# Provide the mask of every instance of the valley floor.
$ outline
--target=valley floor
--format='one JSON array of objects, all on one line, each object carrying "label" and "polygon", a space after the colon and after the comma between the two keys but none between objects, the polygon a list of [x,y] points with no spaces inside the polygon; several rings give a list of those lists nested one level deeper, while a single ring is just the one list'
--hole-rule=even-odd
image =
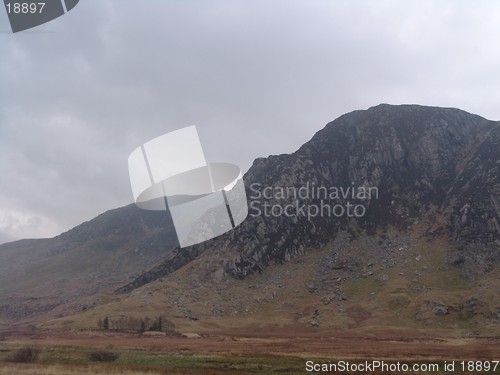
[{"label": "valley floor", "polygon": [[[75,332],[0,332],[0,375],[111,374],[251,374],[306,373],[306,362],[323,363],[336,363],[342,360],[357,364],[373,360],[383,361],[387,363],[428,364],[440,364],[440,372],[430,371],[420,373],[445,373],[442,366],[444,362],[478,361],[500,361],[500,337],[466,338],[433,338],[426,336],[419,337],[401,332],[388,332],[384,335],[355,332],[320,332],[295,334],[292,330],[281,329],[267,332],[230,332],[213,335],[199,335],[157,336],[93,331]],[[29,346],[40,349],[40,359],[35,363],[8,363],[7,358],[18,349]],[[91,362],[88,354],[100,350],[116,353],[119,357],[115,362]],[[372,371],[352,373],[389,373]],[[494,372],[500,373],[500,364]],[[456,373],[479,373],[469,371]]]}]

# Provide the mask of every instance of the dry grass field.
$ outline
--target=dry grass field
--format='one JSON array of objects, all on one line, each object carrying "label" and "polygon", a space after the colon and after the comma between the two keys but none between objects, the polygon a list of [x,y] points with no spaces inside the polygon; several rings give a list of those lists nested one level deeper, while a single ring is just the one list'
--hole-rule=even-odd
[{"label": "dry grass field", "polygon": [[[305,364],[308,359],[318,362],[334,362],[342,360],[358,363],[371,359],[405,363],[442,363],[453,360],[500,360],[500,338],[440,339],[407,335],[402,332],[388,332],[385,337],[371,334],[326,332],[294,336],[292,331],[275,331],[232,334],[154,337],[136,334],[91,332],[49,332],[29,333],[13,332],[0,334],[0,375],[121,374],[242,374],[295,374],[306,373]],[[25,346],[32,346],[42,350],[37,363],[13,363],[6,361],[10,354]],[[97,363],[89,360],[89,353],[96,350],[105,350],[118,354],[117,361]],[[495,372],[500,373],[500,368]]]}]

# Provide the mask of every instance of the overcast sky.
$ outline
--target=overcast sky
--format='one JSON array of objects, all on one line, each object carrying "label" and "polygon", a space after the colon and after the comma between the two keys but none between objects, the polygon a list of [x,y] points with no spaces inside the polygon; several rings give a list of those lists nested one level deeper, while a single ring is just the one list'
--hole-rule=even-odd
[{"label": "overcast sky", "polygon": [[294,151],[327,123],[344,113],[383,103],[399,104],[406,103],[458,107],[494,120],[500,120],[500,1],[422,1],[248,0],[244,1],[170,0],[81,0],[78,6],[64,16],[34,29],[12,35],[5,11],[0,13],[0,243],[16,239],[56,235],[109,209],[132,203],[133,199],[128,178],[127,157],[133,149],[152,138],[181,127],[197,124],[208,161],[234,162],[246,172],[254,158]]}]

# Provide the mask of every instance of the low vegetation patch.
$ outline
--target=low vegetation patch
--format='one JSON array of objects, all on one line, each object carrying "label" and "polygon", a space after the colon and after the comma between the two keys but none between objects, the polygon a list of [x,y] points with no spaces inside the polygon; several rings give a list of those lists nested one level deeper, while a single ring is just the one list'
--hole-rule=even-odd
[{"label": "low vegetation patch", "polygon": [[17,350],[13,353],[7,357],[7,361],[11,362],[20,363],[32,363],[37,361],[39,357],[40,351],[40,349],[32,347],[26,347]]},{"label": "low vegetation patch", "polygon": [[119,355],[113,352],[104,350],[100,350],[98,351],[94,351],[89,354],[89,358],[91,361],[98,362],[112,362],[116,361],[119,357]]}]

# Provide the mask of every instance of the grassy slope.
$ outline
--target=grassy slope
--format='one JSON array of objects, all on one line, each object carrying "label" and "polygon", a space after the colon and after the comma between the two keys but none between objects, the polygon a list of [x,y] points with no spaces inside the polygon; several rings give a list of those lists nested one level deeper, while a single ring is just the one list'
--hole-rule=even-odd
[{"label": "grassy slope", "polygon": [[[402,235],[389,231],[383,244],[374,244],[372,237],[361,237],[340,251],[336,244],[309,253],[284,265],[272,265],[261,275],[253,275],[244,280],[236,280],[222,274],[219,262],[223,254],[208,253],[173,274],[83,313],[46,322],[39,327],[46,328],[95,328],[98,318],[124,316],[153,317],[163,312],[172,320],[180,332],[207,332],[248,330],[263,331],[285,327],[300,331],[355,329],[364,332],[381,332],[385,330],[399,330],[414,335],[426,332],[443,336],[500,335],[499,324],[487,317],[498,309],[498,291],[500,287],[499,267],[478,281],[470,281],[462,277],[460,270],[446,265],[447,238],[428,238],[415,233]],[[335,269],[325,270],[325,266],[332,256],[358,259],[357,266],[349,271]],[[432,309],[435,303],[443,303],[449,311],[444,317],[433,314]],[[331,299],[338,287],[347,300],[343,301],[333,300],[325,304],[325,298]],[[477,297],[481,303],[471,308],[465,308],[470,297]],[[404,238],[412,238],[408,246]],[[366,276],[371,271],[374,275]]]}]

